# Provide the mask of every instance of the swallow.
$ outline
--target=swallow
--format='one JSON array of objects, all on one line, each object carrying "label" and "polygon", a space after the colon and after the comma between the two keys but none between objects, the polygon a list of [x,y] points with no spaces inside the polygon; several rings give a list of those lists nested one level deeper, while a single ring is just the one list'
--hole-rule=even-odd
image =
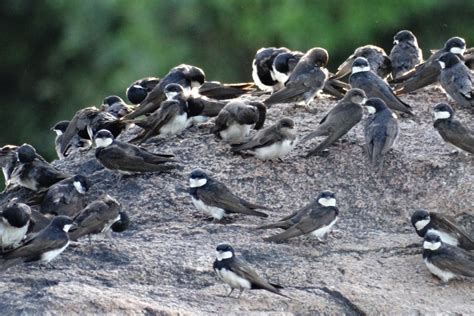
[{"label": "swallow", "polygon": [[430,232],[425,235],[423,245],[423,258],[426,265],[430,272],[438,277],[445,283],[454,278],[469,277],[474,279],[474,253],[442,242],[440,236],[432,232]]},{"label": "swallow", "polygon": [[[65,120],[57,122],[57,123],[50,129],[56,133],[55,144],[55,148],[57,155],[60,160],[66,157],[61,151],[60,146],[64,132],[66,131],[70,121]],[[81,150],[85,149],[90,148],[91,144],[92,144],[90,140],[79,137],[76,133],[72,138],[69,143],[70,146],[65,154],[68,155],[77,150]]]},{"label": "swallow", "polygon": [[440,84],[447,94],[450,97],[458,104],[463,107],[474,108],[474,96],[471,72],[467,66],[453,53],[445,53],[439,58],[438,62],[441,68],[441,73],[439,79]]},{"label": "swallow", "polygon": [[24,144],[17,149],[17,154],[18,164],[12,172],[10,180],[11,184],[22,186],[34,191],[45,189],[58,182],[69,177],[69,175],[63,173],[44,160],[37,157],[36,151],[32,145]]},{"label": "swallow", "polygon": [[441,71],[439,63],[436,61],[445,53],[450,52],[462,56],[466,48],[466,45],[464,39],[457,37],[453,37],[446,42],[443,48],[434,53],[424,62],[418,65],[412,70],[391,81],[391,84],[394,84],[394,89],[397,95],[409,93],[437,82]]},{"label": "swallow", "polygon": [[128,215],[125,211],[120,211],[119,214],[120,218],[112,224],[111,229],[114,232],[120,233],[123,232],[129,228],[130,224],[130,219]]},{"label": "swallow", "polygon": [[289,153],[295,146],[298,140],[294,122],[288,118],[281,119],[271,126],[260,130],[247,141],[245,143],[237,145],[232,145],[231,152],[252,151],[257,158],[261,160],[271,160],[280,159]]},{"label": "swallow", "polygon": [[273,72],[273,62],[277,55],[284,52],[289,52],[289,49],[282,47],[278,48],[272,47],[262,48],[258,50],[252,63],[252,77],[254,82],[260,90],[267,92],[273,92],[281,88],[281,83],[279,83],[275,76]]},{"label": "swallow", "polygon": [[282,286],[274,283],[271,283],[258,275],[254,269],[245,261],[235,256],[234,250],[229,244],[219,244],[216,249],[216,253],[217,257],[213,264],[213,268],[219,278],[224,282],[229,285],[231,289],[227,296],[228,298],[236,288],[240,291],[238,298],[239,298],[244,290],[262,289],[287,298],[291,298],[281,293]]},{"label": "swallow", "polygon": [[15,200],[7,205],[0,213],[0,245],[2,252],[9,248],[14,248],[18,247],[24,238],[32,229],[35,224],[31,217],[31,210],[29,206],[23,203],[20,203]]},{"label": "swallow", "polygon": [[440,236],[443,243],[462,248],[466,250],[474,250],[474,240],[463,228],[458,225],[454,219],[444,214],[433,212],[429,212],[425,210],[417,210],[412,215],[411,222],[418,235],[423,238],[428,233],[433,232]]},{"label": "swallow", "polygon": [[471,130],[458,120],[454,116],[454,111],[448,104],[444,103],[440,103],[435,106],[434,111],[434,126],[441,136],[443,140],[454,146],[463,150],[469,153],[474,154],[474,131]]},{"label": "swallow", "polygon": [[370,165],[380,173],[382,170],[385,155],[393,145],[398,135],[399,127],[397,117],[386,105],[383,100],[376,98],[371,98],[366,101],[365,106],[371,115],[367,119],[364,130],[366,151]]},{"label": "swallow", "polygon": [[336,74],[331,78],[336,79],[343,78],[351,73],[353,63],[357,58],[362,57],[367,59],[369,65],[371,70],[381,78],[386,78],[391,72],[391,62],[389,57],[382,48],[372,45],[366,45],[356,49],[353,54],[348,57],[338,68]]},{"label": "swallow", "polygon": [[308,134],[302,139],[302,143],[317,136],[326,136],[326,138],[317,146],[309,151],[306,156],[307,157],[319,154],[340,138],[349,132],[362,118],[363,111],[362,106],[365,102],[367,98],[365,92],[360,89],[355,88],[348,91],[344,98],[338,102],[334,108],[330,110],[328,114],[320,121],[320,124],[316,130]]},{"label": "swallow", "polygon": [[115,95],[112,95],[105,98],[104,97],[103,103],[101,107],[101,110],[107,112],[111,114],[117,118],[120,118],[125,116],[133,111],[133,107],[129,105],[128,105],[119,97]]},{"label": "swallow", "polygon": [[108,195],[107,195],[102,198],[91,203],[73,218],[73,225],[68,233],[70,240],[75,241],[84,236],[91,235],[102,235],[104,236],[110,232],[113,225],[117,222],[121,220],[121,216],[120,212],[121,208],[121,204],[115,199]]},{"label": "swallow", "polygon": [[262,102],[252,102],[241,100],[235,100],[228,103],[219,113],[215,121],[215,125],[211,130],[211,132],[221,139],[233,143],[242,143],[248,136],[252,127],[252,126],[257,130],[261,129],[264,125],[266,114],[266,109]]},{"label": "swallow", "polygon": [[395,79],[413,69],[423,61],[422,52],[418,45],[417,39],[411,31],[407,30],[402,30],[397,33],[394,37],[393,47],[390,53],[389,57],[391,61],[392,77]]},{"label": "swallow", "polygon": [[124,117],[130,120],[145,114],[152,113],[160,107],[161,102],[165,100],[165,95],[164,91],[167,85],[173,83],[181,85],[185,91],[185,95],[189,95],[198,90],[205,80],[205,75],[203,70],[198,67],[182,64],[171,69],[167,75],[159,80],[158,84],[149,92],[145,98],[140,104],[132,113],[131,113]]},{"label": "swallow", "polygon": [[268,208],[247,201],[235,195],[228,189],[226,185],[212,178],[204,171],[200,169],[196,169],[191,172],[189,179],[191,199],[195,207],[199,210],[209,214],[216,220],[220,220],[225,216],[231,213],[235,213],[263,217],[268,217],[268,214],[254,210],[257,209],[263,209],[267,210]]},{"label": "swallow", "polygon": [[55,258],[65,250],[69,244],[69,238],[67,233],[72,224],[72,220],[68,217],[64,216],[56,216],[48,226],[28,240],[27,240],[19,247],[5,253],[0,258],[0,271],[5,270],[12,266],[23,263],[38,261],[48,263]]},{"label": "swallow", "polygon": [[218,100],[212,99],[205,96],[189,96],[186,100],[187,107],[188,125],[190,120],[194,122],[200,123],[208,121],[211,117],[216,117],[219,113],[225,106],[229,102]]},{"label": "swallow", "polygon": [[140,79],[132,83],[126,90],[126,94],[127,98],[132,104],[136,105],[141,103],[145,99],[149,92],[151,92],[155,86],[159,83],[160,79],[155,77],[145,77],[147,78]]},{"label": "swallow", "polygon": [[158,154],[152,153],[141,147],[115,140],[112,134],[107,130],[102,130],[96,133],[95,143],[97,147],[95,154],[96,159],[106,168],[110,170],[117,171],[122,174],[127,175],[136,173],[153,172],[159,172],[168,171],[176,168],[176,165],[170,165],[165,163],[177,161],[173,159],[174,155],[170,154]]},{"label": "swallow", "polygon": [[289,77],[284,87],[278,91],[274,93],[263,102],[266,106],[278,103],[289,103],[293,102],[298,103],[303,102],[307,107],[311,103],[318,92],[323,88],[328,77],[328,71],[324,68],[328,61],[329,56],[325,49],[317,47],[309,50],[300,60]]},{"label": "swallow", "polygon": [[267,241],[279,243],[291,238],[298,237],[304,235],[310,235],[315,237],[319,240],[327,234],[338,220],[339,211],[336,205],[336,201],[334,193],[327,191],[322,191],[316,199],[301,209],[273,224],[260,227],[263,228],[283,228],[285,231],[276,235],[264,239]]},{"label": "swallow", "polygon": [[413,116],[414,115],[411,110],[411,106],[407,104],[398,98],[388,84],[381,78],[373,72],[371,70],[368,62],[364,57],[359,57],[354,62],[352,66],[352,73],[349,79],[349,82],[352,88],[358,88],[364,90],[368,98],[381,98],[390,109],[406,113]]},{"label": "swallow", "polygon": [[187,127],[188,113],[187,103],[184,97],[184,90],[179,84],[170,84],[165,87],[164,92],[167,96],[167,100],[162,102],[159,108],[153,113],[143,119],[131,120],[125,121],[128,123],[133,123],[145,130],[134,138],[129,142],[136,142],[140,144],[152,137],[160,135],[165,137],[169,137],[177,134],[183,131]]}]

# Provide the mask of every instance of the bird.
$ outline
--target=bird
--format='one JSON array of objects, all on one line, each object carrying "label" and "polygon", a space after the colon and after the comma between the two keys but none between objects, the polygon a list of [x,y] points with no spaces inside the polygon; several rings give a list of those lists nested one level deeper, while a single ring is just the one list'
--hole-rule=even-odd
[{"label": "bird", "polygon": [[252,63],[252,77],[254,82],[261,91],[268,92],[273,92],[281,88],[281,83],[279,83],[273,71],[273,62],[277,55],[281,53],[291,51],[285,47],[275,48],[277,47],[268,47],[266,48],[261,48],[258,50]]},{"label": "bird", "polygon": [[147,94],[145,98],[133,112],[124,117],[128,119],[133,119],[145,114],[152,113],[160,107],[161,102],[165,100],[165,96],[164,91],[167,85],[173,83],[181,85],[185,91],[185,95],[190,95],[204,83],[205,79],[205,74],[202,69],[192,65],[181,64],[171,69],[165,77],[161,78],[156,86]]},{"label": "bird", "polygon": [[190,96],[186,99],[187,109],[188,124],[193,122],[202,123],[208,121],[210,118],[218,116],[220,112],[228,103],[228,101],[217,100],[200,95],[198,96]]},{"label": "bird", "polygon": [[219,113],[215,121],[214,126],[211,130],[211,133],[215,134],[217,137],[225,141],[233,143],[242,143],[248,136],[252,127],[252,126],[257,130],[261,129],[264,124],[266,116],[266,108],[263,103],[260,102],[239,100],[233,100],[226,105]]},{"label": "bird", "polygon": [[339,79],[344,77],[350,74],[352,67],[353,63],[357,58],[362,57],[367,59],[369,65],[371,70],[381,78],[385,78],[390,75],[391,71],[391,62],[389,57],[383,49],[377,46],[371,45],[365,45],[356,49],[353,54],[348,57],[338,68],[336,74],[331,77],[334,79]]},{"label": "bird", "polygon": [[264,239],[267,241],[279,243],[288,239],[304,235],[310,235],[315,237],[319,240],[327,234],[338,220],[339,212],[338,208],[336,206],[336,199],[334,193],[328,190],[320,192],[317,198],[301,209],[273,224],[263,226],[259,227],[264,229],[273,228],[281,228],[286,231]]},{"label": "bird", "polygon": [[120,118],[125,116],[133,111],[133,107],[129,105],[126,104],[123,99],[118,96],[114,95],[112,95],[104,98],[103,103],[101,107],[101,110],[107,112],[111,114],[117,118]]},{"label": "bird", "polygon": [[414,68],[423,61],[422,52],[418,45],[417,39],[411,31],[407,30],[400,30],[394,37],[393,47],[390,53],[389,57],[391,61],[392,78],[397,78]]},{"label": "bird", "polygon": [[474,250],[474,240],[463,228],[458,225],[454,219],[444,214],[433,212],[429,212],[425,210],[416,210],[411,217],[411,222],[418,235],[423,238],[428,233],[433,232],[440,236],[443,243],[452,245],[453,246],[457,246],[466,250]]},{"label": "bird", "polygon": [[121,204],[115,199],[108,195],[105,196],[91,203],[77,214],[73,219],[73,225],[68,233],[71,240],[76,241],[83,236],[92,235],[100,235],[104,236],[110,233],[113,225],[121,220]]},{"label": "bird", "polygon": [[269,217],[266,213],[256,211],[256,209],[262,209],[267,210],[269,208],[249,202],[237,196],[229,190],[225,184],[214,179],[203,170],[199,169],[195,169],[190,173],[189,180],[191,199],[194,205],[198,210],[209,214],[216,220],[221,220],[225,216],[231,213],[235,213],[263,217]]},{"label": "bird", "polygon": [[18,160],[18,164],[12,172],[10,180],[11,184],[24,187],[34,191],[45,189],[58,182],[69,177],[70,175],[63,173],[44,160],[38,157],[35,148],[28,144],[24,144],[18,148],[16,152]]},{"label": "bird", "polygon": [[39,204],[39,211],[44,214],[65,215],[72,218],[81,210],[85,207],[85,196],[90,187],[90,183],[84,175],[75,175],[75,176],[65,179],[56,183],[49,187],[43,195]]},{"label": "bird", "polygon": [[169,162],[176,162],[173,154],[158,154],[152,153],[141,147],[131,144],[122,142],[114,139],[113,135],[107,130],[100,130],[96,135],[95,142],[97,147],[95,153],[96,159],[106,168],[110,170],[117,171],[123,175],[130,175],[135,173],[154,172],[162,172],[171,170],[176,168],[176,165],[166,164]]},{"label": "bird", "polygon": [[279,120],[274,124],[266,128],[260,130],[248,140],[242,144],[232,145],[231,151],[237,153],[244,151],[252,151],[256,158],[262,160],[273,160],[280,159],[286,155],[296,146],[298,139],[294,121],[289,118],[284,118]]},{"label": "bird", "polygon": [[271,283],[258,275],[256,271],[245,261],[236,256],[233,248],[227,244],[219,244],[216,248],[216,259],[213,264],[213,268],[219,279],[229,285],[231,289],[227,296],[228,298],[236,288],[240,290],[238,297],[239,298],[244,290],[262,289],[287,298],[292,298],[281,293],[282,286],[274,283]]},{"label": "bird", "polygon": [[160,79],[156,77],[147,77],[138,80],[132,83],[126,90],[126,95],[128,99],[132,104],[136,105],[141,103],[145,99],[149,92],[151,92],[155,86],[159,83]]},{"label": "bird", "polygon": [[349,79],[349,82],[352,88],[358,88],[363,90],[370,99],[374,97],[382,99],[390,109],[406,113],[410,115],[414,115],[411,110],[411,106],[407,104],[398,98],[388,84],[371,70],[367,59],[359,56],[354,62],[352,66],[352,73]]},{"label": "bird", "polygon": [[440,84],[448,96],[454,100],[459,106],[470,108],[474,108],[474,96],[471,70],[454,54],[449,52],[444,54],[439,58],[438,62],[441,68],[441,73],[439,79]]},{"label": "bird", "polygon": [[29,206],[23,203],[18,202],[18,200],[14,198],[0,213],[0,245],[2,252],[6,249],[18,247],[24,238],[33,228],[35,223],[31,216],[31,210]]},{"label": "bird", "polygon": [[474,132],[454,117],[454,111],[451,106],[445,103],[439,103],[434,108],[434,127],[441,136],[444,141],[471,154],[474,154]]},{"label": "bird", "polygon": [[66,153],[65,152],[66,156],[62,153],[60,145],[61,144],[63,135],[69,125],[70,121],[66,120],[63,120],[56,123],[56,124],[50,129],[56,133],[55,144],[55,148],[57,155],[60,160],[65,158],[68,155],[75,151],[80,150],[88,149],[93,143],[88,139],[82,138],[77,134],[73,136],[69,143],[68,149]]},{"label": "bird", "polygon": [[127,120],[126,123],[133,123],[142,128],[144,130],[129,142],[136,142],[140,144],[154,136],[161,135],[165,137],[169,137],[177,134],[183,131],[187,127],[188,111],[187,104],[184,95],[184,89],[178,84],[173,84],[173,83],[166,86],[163,92],[167,95],[167,100],[162,102],[159,108],[150,115],[143,119]]},{"label": "bird", "polygon": [[263,102],[267,106],[278,103],[298,103],[303,102],[308,107],[318,92],[323,88],[328,77],[328,72],[325,68],[329,58],[328,53],[325,49],[316,47],[307,51],[297,64],[286,82],[284,87],[271,95]]},{"label": "bird", "polygon": [[6,270],[12,266],[23,263],[40,261],[41,262],[48,263],[55,258],[65,250],[69,244],[69,238],[67,233],[72,224],[72,220],[68,217],[64,216],[56,216],[48,226],[23,243],[19,247],[5,253],[0,256],[0,271]]},{"label": "bird", "polygon": [[322,152],[344,135],[362,119],[363,111],[362,105],[367,101],[367,97],[364,91],[360,89],[355,88],[348,91],[346,95],[324,116],[316,130],[308,134],[302,139],[301,144],[317,136],[326,136],[326,138],[317,146],[309,151],[305,157],[309,157]]},{"label": "bird", "polygon": [[370,98],[366,101],[365,106],[371,115],[367,119],[364,129],[366,153],[371,166],[378,172],[382,171],[385,154],[391,149],[398,135],[399,127],[397,117],[386,105],[383,100],[376,98]]},{"label": "bird", "polygon": [[474,278],[474,253],[445,243],[441,240],[440,236],[432,232],[430,232],[425,235],[423,245],[423,259],[429,271],[440,279],[444,283],[446,283],[452,279],[456,278],[467,277]]},{"label": "bird", "polygon": [[443,48],[435,52],[424,62],[416,66],[415,68],[391,81],[391,84],[394,85],[394,89],[397,95],[409,93],[435,83],[437,82],[440,74],[440,67],[437,61],[442,54],[449,52],[462,56],[466,48],[466,44],[464,39],[459,37],[453,37],[446,42]]}]

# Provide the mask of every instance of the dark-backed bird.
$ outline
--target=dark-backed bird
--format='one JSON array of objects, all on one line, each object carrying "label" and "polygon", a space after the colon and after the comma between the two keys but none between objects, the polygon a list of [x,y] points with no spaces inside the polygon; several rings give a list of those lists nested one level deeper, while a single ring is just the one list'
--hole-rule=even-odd
[{"label": "dark-backed bird", "polygon": [[117,118],[120,118],[125,116],[133,111],[133,107],[125,103],[123,99],[115,95],[112,95],[105,98],[104,97],[103,103],[101,107],[101,110],[107,112],[111,114]]},{"label": "dark-backed bird", "polygon": [[213,99],[203,96],[189,96],[186,100],[187,107],[188,125],[194,122],[199,123],[203,123],[207,121],[212,117],[216,117],[219,113],[226,105],[229,101],[217,100]]},{"label": "dark-backed bird", "polygon": [[433,232],[440,236],[443,243],[457,246],[466,250],[474,250],[474,238],[469,235],[462,227],[458,225],[454,219],[444,214],[433,212],[429,212],[425,210],[417,210],[412,215],[411,222],[417,233],[420,237],[424,237],[428,232]]},{"label": "dark-backed bird", "polygon": [[368,98],[381,98],[390,109],[413,115],[414,115],[411,110],[411,106],[407,104],[398,98],[390,87],[385,81],[372,71],[367,60],[363,57],[359,57],[352,63],[352,73],[349,79],[349,82],[352,88],[358,88],[364,90]]},{"label": "dark-backed bird", "polygon": [[260,130],[244,143],[239,145],[232,146],[231,150],[233,152],[251,151],[255,156],[255,157],[261,160],[273,160],[280,159],[289,153],[295,146],[297,142],[297,132],[293,120],[288,118],[284,118],[279,120],[274,124],[269,127]]},{"label": "dark-backed bird", "polygon": [[194,169],[189,176],[190,192],[191,198],[194,205],[199,211],[202,211],[210,215],[216,220],[220,220],[225,216],[231,213],[235,213],[263,217],[269,216],[265,213],[254,210],[257,209],[269,209],[267,208],[247,201],[237,196],[228,189],[226,185],[214,179],[201,169]]},{"label": "dark-backed bird", "polygon": [[433,114],[434,114],[434,126],[444,140],[448,143],[469,153],[474,154],[474,131],[470,129],[454,117],[454,110],[447,103],[440,103],[435,106]]},{"label": "dark-backed bird", "polygon": [[454,54],[448,52],[441,56],[438,61],[441,67],[441,73],[439,79],[440,84],[448,96],[453,99],[456,103],[462,107],[466,107],[470,109],[474,109],[474,96],[472,78],[472,74],[469,68]]},{"label": "dark-backed bird", "polygon": [[57,123],[50,129],[56,133],[55,144],[55,148],[57,155],[59,159],[63,159],[70,154],[75,151],[90,148],[92,142],[88,139],[82,138],[77,134],[73,136],[69,143],[68,149],[65,153],[65,156],[61,151],[61,144],[63,135],[69,125],[70,121],[64,120]]},{"label": "dark-backed bird", "polygon": [[[20,146],[14,145],[6,145],[0,148],[0,166],[4,175],[5,183],[6,188],[8,188],[10,184],[10,179],[12,174],[14,170],[20,163],[18,160],[17,151]],[[47,163],[45,159],[40,155],[36,152],[36,158],[46,163]]]},{"label": "dark-backed bird", "polygon": [[169,162],[176,162],[173,154],[158,154],[152,153],[141,147],[115,140],[112,134],[107,130],[102,130],[96,133],[95,143],[97,147],[96,150],[95,155],[97,159],[105,168],[120,172],[121,174],[130,175],[135,173],[154,172],[159,172],[168,171],[176,168],[176,165],[166,164]]},{"label": "dark-backed bird", "polygon": [[369,65],[371,70],[381,78],[386,78],[391,72],[391,63],[390,59],[382,48],[372,45],[366,45],[356,49],[353,54],[348,57],[338,68],[336,74],[331,78],[339,79],[344,77],[350,74],[352,67],[353,63],[357,58],[362,57],[368,60]]},{"label": "dark-backed bird", "polygon": [[219,113],[215,121],[215,124],[210,133],[213,133],[219,138],[225,141],[233,143],[242,143],[248,136],[252,127],[258,130],[262,128],[264,124],[266,115],[266,109],[263,103],[254,101],[235,100],[228,103]]},{"label": "dark-backed bird", "polygon": [[17,200],[9,202],[4,209],[0,211],[0,248],[3,252],[5,249],[18,247],[24,238],[32,229],[34,225],[34,222],[31,218],[31,210],[29,206],[23,203],[19,203]]},{"label": "dark-backed bird", "polygon": [[254,269],[245,261],[235,256],[234,250],[229,244],[219,244],[216,249],[216,260],[214,261],[213,268],[219,278],[224,282],[230,286],[230,291],[227,296],[229,297],[235,289],[239,289],[239,298],[245,289],[249,290],[260,289],[265,290],[284,297],[291,298],[281,293],[282,286],[274,283],[271,283],[258,275]]},{"label": "dark-backed bird", "polygon": [[364,104],[367,98],[365,92],[360,89],[355,88],[348,91],[344,98],[337,103],[335,107],[330,110],[329,113],[324,116],[316,130],[308,134],[302,139],[302,143],[315,137],[322,136],[326,137],[319,145],[309,151],[306,156],[307,157],[321,153],[323,151],[340,138],[349,132],[349,130],[359,122],[362,118],[363,113],[362,104]]},{"label": "dark-backed bird", "polygon": [[422,52],[418,45],[417,40],[415,36],[411,31],[407,30],[402,30],[397,33],[394,37],[393,47],[391,51],[389,56],[391,61],[392,75],[394,79],[398,77],[415,68],[415,67],[423,61]]},{"label": "dark-backed bird", "polygon": [[141,103],[145,99],[149,92],[151,92],[155,86],[159,83],[160,79],[155,77],[147,77],[138,80],[132,83],[126,90],[126,95],[128,99],[131,103],[135,105]]},{"label": "dark-backed bird", "polygon": [[269,47],[265,48],[262,48],[258,50],[252,63],[252,77],[254,82],[260,90],[267,92],[274,92],[282,87],[281,83],[277,79],[273,71],[273,63],[275,58],[281,53],[285,52],[289,52],[290,50],[284,47],[277,48],[275,47]]}]

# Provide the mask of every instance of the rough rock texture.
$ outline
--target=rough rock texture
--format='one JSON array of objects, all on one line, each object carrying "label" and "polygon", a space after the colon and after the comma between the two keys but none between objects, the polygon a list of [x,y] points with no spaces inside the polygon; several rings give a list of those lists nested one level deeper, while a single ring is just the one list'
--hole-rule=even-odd
[{"label": "rough rock texture", "polygon": [[[0,274],[0,309],[3,314],[59,313],[64,314],[94,313],[145,314],[246,314],[253,312],[281,314],[393,314],[474,313],[474,284],[472,280],[454,281],[444,286],[428,272],[421,258],[421,241],[412,228],[409,219],[413,210],[420,208],[446,213],[456,217],[472,234],[474,227],[474,158],[462,153],[454,155],[432,126],[432,106],[447,98],[434,87],[401,98],[413,105],[419,119],[418,123],[402,117],[400,137],[394,148],[387,156],[385,173],[378,178],[367,165],[363,150],[362,123],[353,130],[324,157],[301,158],[309,147],[299,146],[281,162],[264,162],[232,155],[227,145],[218,142],[205,126],[189,128],[181,136],[146,145],[153,151],[172,151],[183,161],[184,170],[171,173],[126,177],[117,183],[118,176],[102,168],[95,160],[92,151],[54,163],[61,170],[88,175],[94,182],[89,199],[107,192],[118,199],[131,216],[131,229],[108,240],[90,242],[86,239],[74,243],[53,263],[55,268],[35,264],[16,267]],[[322,189],[334,190],[341,213],[340,220],[324,245],[301,237],[282,244],[267,243],[261,238],[277,232],[256,230],[256,226],[275,220],[303,206]],[[241,196],[273,208],[268,219],[234,215],[228,224],[211,223],[206,216],[194,208],[186,191],[188,173],[196,166],[207,169]],[[222,241],[228,242],[262,274],[285,287],[284,293],[296,299],[290,300],[262,291],[246,291],[240,299],[222,297],[228,290],[216,277],[212,270],[215,246]],[[301,136],[311,130],[336,101],[323,98],[315,102],[316,113],[286,105],[277,105],[269,109],[267,125],[284,116],[294,117]],[[465,111],[457,111],[458,118],[470,123],[473,116]],[[121,139],[129,139],[136,129],[131,129]],[[0,195],[0,204],[14,193]]]}]

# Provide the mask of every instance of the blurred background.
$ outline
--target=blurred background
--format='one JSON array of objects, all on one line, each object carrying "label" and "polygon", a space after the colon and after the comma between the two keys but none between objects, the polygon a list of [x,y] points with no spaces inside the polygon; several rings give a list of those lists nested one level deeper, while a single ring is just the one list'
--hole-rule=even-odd
[{"label": "blurred background", "polygon": [[62,0],[2,0],[0,4],[2,48],[0,52],[2,101],[0,106],[1,120],[0,145],[30,143],[48,160],[54,159],[54,134],[49,129],[59,120],[71,118],[78,109],[92,105],[100,105],[105,96],[116,94],[125,98],[125,89],[132,81],[147,76],[163,76],[172,67],[181,63],[196,65],[204,69],[208,79],[229,82],[251,81],[251,63],[256,51],[263,46],[285,46],[291,49],[304,51],[315,46],[325,47],[330,53],[329,69],[333,71],[355,48],[369,43],[383,47],[389,54],[395,33],[402,29],[413,30],[426,57],[430,49],[442,47],[447,38],[458,35],[465,38],[469,48],[474,45],[474,1],[432,0],[297,1],[259,0],[250,1],[212,0],[166,0],[161,1],[93,0],[70,1]]}]

